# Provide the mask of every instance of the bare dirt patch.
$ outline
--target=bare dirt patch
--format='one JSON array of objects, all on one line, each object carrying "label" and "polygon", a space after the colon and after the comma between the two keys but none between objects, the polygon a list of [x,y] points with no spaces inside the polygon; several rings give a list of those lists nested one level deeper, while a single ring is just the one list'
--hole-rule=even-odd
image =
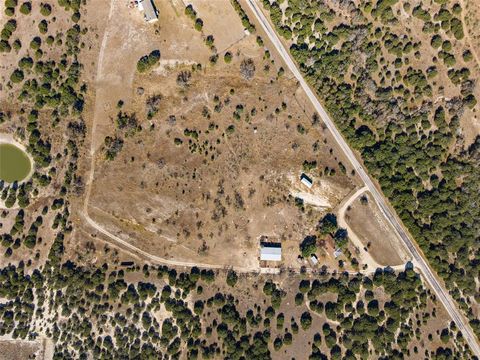
[{"label": "bare dirt patch", "polygon": [[390,227],[381,214],[377,206],[368,194],[366,193],[368,203],[362,204],[362,196],[356,199],[346,212],[345,219],[371,255],[378,263],[385,266],[390,265],[390,266],[399,265],[405,263],[407,259],[404,251],[399,243],[393,229]]},{"label": "bare dirt patch", "polygon": [[4,341],[0,340],[0,356],[2,360],[22,360],[33,359],[44,360],[42,345],[37,342],[31,341],[20,341],[12,340]]}]

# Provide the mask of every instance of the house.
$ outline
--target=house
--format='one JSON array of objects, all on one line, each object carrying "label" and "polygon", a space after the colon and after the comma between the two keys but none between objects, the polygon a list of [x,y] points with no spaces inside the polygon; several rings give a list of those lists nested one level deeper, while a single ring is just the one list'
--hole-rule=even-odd
[{"label": "house", "polygon": [[137,5],[140,11],[143,11],[145,20],[150,23],[152,23],[158,21],[158,12],[153,1],[154,0],[137,0]]},{"label": "house", "polygon": [[334,252],[334,257],[337,258],[341,255],[342,255],[342,250],[339,248],[337,248]]},{"label": "house", "polygon": [[313,185],[313,181],[306,175],[303,172],[300,177],[301,182],[310,189]]},{"label": "house", "polygon": [[261,243],[260,252],[260,260],[263,261],[281,261],[281,244],[277,243]]},{"label": "house", "polygon": [[314,254],[310,256],[310,261],[313,266],[317,265],[318,263],[318,259],[316,255]]}]

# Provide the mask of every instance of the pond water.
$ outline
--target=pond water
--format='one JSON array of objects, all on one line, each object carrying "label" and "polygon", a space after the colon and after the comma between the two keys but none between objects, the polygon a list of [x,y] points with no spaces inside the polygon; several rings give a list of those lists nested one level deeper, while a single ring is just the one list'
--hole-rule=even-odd
[{"label": "pond water", "polygon": [[4,143],[0,145],[0,179],[8,183],[11,183],[15,181],[20,181],[27,177],[30,172],[32,165],[29,158],[23,150],[16,146],[11,144]]}]

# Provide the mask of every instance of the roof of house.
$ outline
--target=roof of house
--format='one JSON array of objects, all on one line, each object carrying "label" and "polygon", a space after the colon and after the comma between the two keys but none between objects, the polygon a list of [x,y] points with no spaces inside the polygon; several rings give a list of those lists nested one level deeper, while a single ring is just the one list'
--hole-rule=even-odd
[{"label": "roof of house", "polygon": [[281,261],[281,247],[277,244],[263,244],[261,245],[260,254],[260,260],[271,261]]},{"label": "roof of house", "polygon": [[158,17],[157,11],[153,2],[153,0],[146,0],[142,2],[144,13],[145,20],[148,22],[157,21]]}]

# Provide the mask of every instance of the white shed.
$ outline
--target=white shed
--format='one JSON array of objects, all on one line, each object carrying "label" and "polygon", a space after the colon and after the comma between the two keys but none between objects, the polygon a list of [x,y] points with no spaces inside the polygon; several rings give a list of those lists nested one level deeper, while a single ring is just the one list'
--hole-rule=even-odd
[{"label": "white shed", "polygon": [[306,175],[302,173],[302,175],[300,177],[301,182],[310,189],[313,185],[313,181]]},{"label": "white shed", "polygon": [[145,20],[150,23],[156,22],[158,19],[158,12],[153,1],[154,0],[140,0],[136,3],[140,11],[143,11]]}]

